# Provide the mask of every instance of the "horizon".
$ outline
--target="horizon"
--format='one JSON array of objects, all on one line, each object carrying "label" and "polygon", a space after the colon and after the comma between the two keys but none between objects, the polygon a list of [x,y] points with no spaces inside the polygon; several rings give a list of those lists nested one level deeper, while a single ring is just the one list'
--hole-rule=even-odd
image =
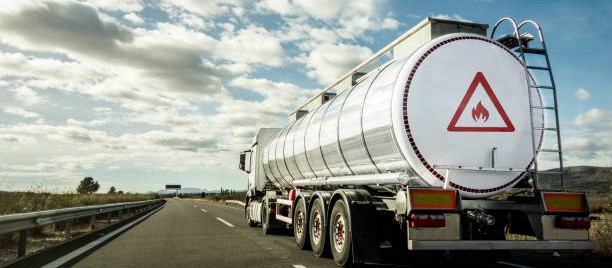
[{"label": "horizon", "polygon": [[0,145],[4,149],[0,159],[0,190],[54,189],[59,192],[76,187],[82,178],[89,176],[100,182],[100,191],[104,192],[112,186],[127,192],[155,191],[170,183],[210,189],[228,188],[247,189],[247,175],[237,169],[239,152],[247,148],[259,127],[285,127],[290,112],[352,68],[427,17],[489,24],[489,30],[501,17],[512,17],[517,20],[534,19],[542,25],[558,90],[561,132],[565,166],[587,166],[612,167],[612,90],[608,75],[612,72],[610,41],[612,1],[541,1],[528,3],[532,8],[526,10],[527,1],[468,0],[431,2],[370,0],[358,1],[305,1],[299,0],[225,1],[121,0],[117,1],[71,0],[27,1],[8,2],[0,12],[0,89],[4,94],[0,101]]}]

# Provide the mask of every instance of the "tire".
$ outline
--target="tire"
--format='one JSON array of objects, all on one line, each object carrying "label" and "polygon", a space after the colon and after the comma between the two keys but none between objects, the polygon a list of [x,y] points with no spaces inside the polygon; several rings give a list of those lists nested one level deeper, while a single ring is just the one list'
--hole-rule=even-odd
[{"label": "tire", "polygon": [[329,251],[327,243],[327,234],[326,219],[324,211],[324,206],[323,201],[318,197],[314,202],[310,211],[310,214],[308,222],[309,238],[312,249],[313,254],[318,257],[322,257],[327,256]]},{"label": "tire", "polygon": [[335,203],[330,215],[329,236],[331,253],[336,264],[343,267],[350,266],[352,263],[352,247],[351,224],[351,220],[348,215],[348,209],[343,200],[339,200]]},{"label": "tire", "polygon": [[247,204],[245,208],[245,216],[247,220],[247,223],[249,227],[255,227],[257,226],[257,222],[252,219],[251,219],[249,211],[249,209],[248,209],[250,204]]},{"label": "tire", "polygon": [[306,207],[305,202],[303,198],[300,198],[296,204],[293,217],[293,232],[296,243],[299,249],[308,249],[309,245],[308,240],[309,236],[308,235],[308,216]]},{"label": "tire", "polygon": [[264,235],[269,235],[271,232],[270,223],[269,225],[270,216],[269,212],[268,201],[266,200],[264,200],[262,204],[262,212],[261,210],[262,216],[262,231]]}]

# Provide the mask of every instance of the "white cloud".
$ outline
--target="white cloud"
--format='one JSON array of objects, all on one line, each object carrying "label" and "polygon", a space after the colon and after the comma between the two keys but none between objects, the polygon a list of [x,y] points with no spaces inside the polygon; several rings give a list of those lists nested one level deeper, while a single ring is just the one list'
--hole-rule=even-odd
[{"label": "white cloud", "polygon": [[[49,79],[58,81],[69,81],[75,83],[79,83],[87,81],[93,78],[104,78],[105,74],[89,65],[81,62],[73,61],[64,61],[56,59],[38,58],[25,55],[21,53],[10,53],[0,52],[0,70],[6,75],[17,76],[21,78],[31,79],[35,78],[39,80],[44,79]],[[25,98],[37,94],[30,89],[20,87],[12,90],[18,98],[22,97]],[[64,85],[68,83],[63,82],[59,84]]]},{"label": "white cloud", "polygon": [[292,1],[282,0],[265,0],[257,4],[256,9],[262,12],[270,12],[277,13],[283,16],[305,16],[314,18],[320,20],[335,20],[341,17],[354,16],[372,15],[377,11],[377,7],[383,5],[382,1],[378,0],[367,0],[359,1],[343,0],[337,1],[315,0],[296,0]]},{"label": "white cloud", "polygon": [[26,106],[32,106],[40,104],[47,102],[47,100],[39,95],[38,94],[38,93],[30,88],[25,86],[20,86],[22,87],[8,89],[14,93],[16,99]]},{"label": "white cloud", "polygon": [[[109,68],[111,74],[122,75],[126,70],[136,75],[137,80],[134,84],[144,84],[146,89],[154,91],[170,90],[179,94],[199,95],[200,97],[213,96],[220,93],[219,76],[233,75],[227,70],[218,68],[211,62],[203,59],[202,56],[213,51],[214,47],[208,45],[215,40],[202,34],[179,27],[161,23],[157,29],[150,30],[142,29],[131,30],[113,21],[107,21],[89,6],[73,2],[61,3],[48,2],[42,5],[24,9],[15,14],[6,14],[0,24],[0,30],[11,35],[6,39],[12,44],[21,48],[53,49],[62,51],[79,60],[76,64],[88,62]],[[56,72],[52,74],[56,76],[64,72]]]},{"label": "white cloud", "polygon": [[315,18],[325,20],[329,19],[336,18],[341,11],[351,12],[351,5],[348,3],[357,3],[360,1],[337,1],[315,0],[294,0],[293,2],[296,7],[302,11]]},{"label": "white cloud", "polygon": [[175,13],[180,13],[186,11],[197,14],[201,16],[208,17],[212,17],[221,15],[230,12],[234,8],[239,7],[243,5],[245,1],[243,0],[209,0],[205,1],[195,0],[163,0],[163,6],[168,12]]},{"label": "white cloud", "polygon": [[286,111],[287,113],[314,93],[312,90],[304,89],[294,84],[281,82],[275,82],[268,79],[260,78],[250,78],[243,76],[231,80],[230,85],[238,87],[258,93],[265,97],[264,106],[268,107],[267,109],[272,111],[277,110],[280,112]]},{"label": "white cloud", "polygon": [[85,2],[98,8],[110,11],[133,12],[138,12],[144,10],[144,5],[142,0],[85,0]]},{"label": "white cloud", "polygon": [[64,49],[78,51],[112,51],[117,49],[117,42],[130,42],[134,36],[124,27],[115,23],[104,20],[91,6],[75,2],[41,2],[28,6],[24,6],[16,12],[1,11],[3,18],[0,22],[0,28],[7,36],[7,40],[22,45],[27,44],[34,48],[43,48]]},{"label": "white cloud", "polygon": [[95,112],[100,115],[110,115],[112,112],[113,111],[112,108],[108,107],[95,107],[93,108],[94,112]]},{"label": "white cloud", "polygon": [[10,143],[23,144],[31,144],[38,143],[36,139],[32,137],[23,135],[7,134],[0,134],[0,142]]},{"label": "white cloud", "polygon": [[207,27],[211,27],[199,16],[194,14],[188,13],[184,13],[179,15],[180,19],[184,25],[194,28],[200,29],[204,29]]},{"label": "white cloud", "polygon": [[145,23],[144,22],[144,20],[136,14],[132,12],[133,13],[130,13],[126,14],[122,17],[126,20],[132,23],[137,25]]},{"label": "white cloud", "polygon": [[472,20],[466,19],[461,16],[457,14],[451,14],[453,15],[445,14],[437,14],[430,17],[439,19],[448,20],[453,20],[465,22],[473,22]]},{"label": "white cloud", "polygon": [[[320,29],[334,32],[334,35],[344,39],[353,40],[360,39],[365,40],[369,40],[364,33],[367,31],[379,31],[382,29],[396,29],[400,23],[394,18],[392,12],[384,13],[386,6],[385,1],[377,0],[351,1],[350,0],[332,1],[318,0],[314,1],[302,0],[291,1],[281,0],[268,0],[257,3],[256,7],[256,11],[264,14],[272,13],[281,15],[288,24],[289,28],[282,31],[283,38],[287,39],[286,35],[293,37],[293,40],[311,42],[311,32],[307,31],[300,31],[305,27]],[[328,40],[324,43],[335,43],[335,40]]]},{"label": "white cloud", "polygon": [[86,121],[82,121],[71,118],[69,118],[66,123],[70,126],[79,126],[96,127],[104,125],[109,123],[112,121],[108,118],[104,119],[97,119],[85,122]]},{"label": "white cloud", "polygon": [[570,165],[585,165],[612,166],[612,134],[612,111],[593,108],[586,112],[575,117],[573,121],[573,127],[568,134],[562,141],[565,161]]},{"label": "white cloud", "polygon": [[383,21],[382,28],[385,29],[396,29],[398,28],[400,23],[396,20],[392,18],[385,18]]},{"label": "white cloud", "polygon": [[612,128],[612,111],[603,110],[595,108],[592,108],[586,112],[575,117],[573,122],[577,127],[586,128]]},{"label": "white cloud", "polygon": [[283,63],[285,54],[279,39],[264,28],[255,26],[250,26],[245,29],[241,29],[235,34],[226,32],[220,41],[215,54],[235,62],[253,63],[268,66],[278,67]]},{"label": "white cloud", "polygon": [[585,101],[589,100],[591,96],[589,92],[585,89],[581,87],[582,88],[578,88],[574,93],[575,96],[581,101]]},{"label": "white cloud", "polygon": [[297,11],[297,10],[293,4],[288,1],[290,0],[264,0],[259,2],[256,6],[256,8],[260,11],[270,11],[285,16],[290,15],[294,15]]},{"label": "white cloud", "polygon": [[361,46],[341,44],[336,45],[330,44],[324,44],[315,48],[304,60],[308,69],[307,75],[322,84],[328,84],[333,82],[367,58],[373,54],[369,48]]},{"label": "white cloud", "polygon": [[37,113],[25,110],[25,109],[19,107],[15,107],[9,106],[8,107],[4,107],[3,110],[5,113],[14,115],[26,118],[36,118],[41,117],[41,115]]}]

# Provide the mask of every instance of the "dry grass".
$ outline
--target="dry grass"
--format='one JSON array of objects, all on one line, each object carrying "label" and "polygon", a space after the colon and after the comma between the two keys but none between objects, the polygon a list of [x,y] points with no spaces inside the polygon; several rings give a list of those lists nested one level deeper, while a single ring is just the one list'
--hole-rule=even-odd
[{"label": "dry grass", "polygon": [[30,212],[62,208],[83,206],[115,203],[141,201],[156,198],[153,194],[77,194],[72,193],[62,194],[54,194],[42,192],[4,192],[0,191],[0,215]]},{"label": "dry grass", "polygon": [[594,253],[596,257],[606,260],[608,263],[612,262],[612,225],[610,221],[612,218],[612,213],[604,213],[602,214],[598,214],[599,220],[593,221],[592,226],[590,230],[590,236],[591,240],[595,242],[595,246]]}]

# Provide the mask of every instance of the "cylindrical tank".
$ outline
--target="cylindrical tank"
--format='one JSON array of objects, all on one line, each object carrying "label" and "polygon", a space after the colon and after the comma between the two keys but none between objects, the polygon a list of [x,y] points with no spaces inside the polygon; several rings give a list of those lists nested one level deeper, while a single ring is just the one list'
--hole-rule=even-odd
[{"label": "cylindrical tank", "polygon": [[[533,160],[531,115],[535,126],[542,126],[543,115],[531,110],[525,72],[519,59],[503,45],[482,36],[461,33],[442,36],[425,44],[409,56],[388,63],[349,90],[345,90],[332,99],[291,124],[281,131],[265,149],[264,166],[267,175],[278,187],[293,188],[292,180],[301,179],[396,172],[404,172],[421,178],[433,186],[443,186],[459,190],[464,197],[478,198],[493,195],[510,188],[522,178]],[[540,95],[534,89],[532,93],[533,105],[541,105]],[[537,144],[541,139],[542,131],[536,131]]]}]

